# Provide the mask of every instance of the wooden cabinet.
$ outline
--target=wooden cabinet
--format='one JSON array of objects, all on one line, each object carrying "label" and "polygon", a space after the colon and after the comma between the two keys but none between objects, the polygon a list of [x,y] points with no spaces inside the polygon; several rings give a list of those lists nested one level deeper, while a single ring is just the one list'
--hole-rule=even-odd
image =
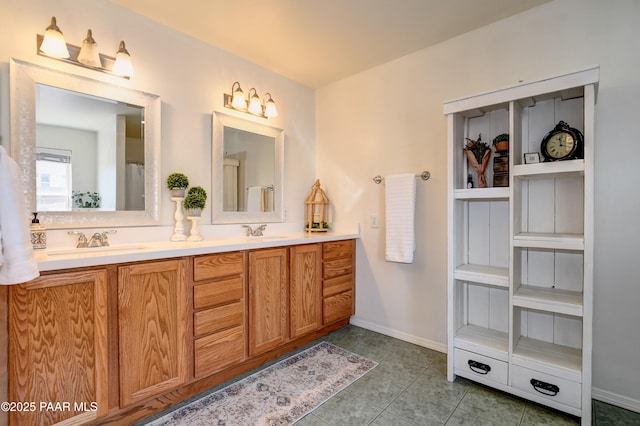
[{"label": "wooden cabinet", "polygon": [[322,292],[323,314],[323,324],[327,325],[343,319],[347,319],[354,314],[355,310],[354,284],[355,280],[355,240],[342,240],[344,241],[327,242],[323,243],[323,288]]},{"label": "wooden cabinet", "polygon": [[[450,380],[460,375],[580,417],[583,424],[591,424],[591,363],[593,283],[593,173],[595,94],[599,72],[597,67],[536,82],[532,82],[445,103],[444,110],[448,118],[449,196],[448,330],[449,340],[448,376]],[[486,171],[489,188],[467,188],[468,176],[475,182],[476,172],[469,167],[463,149],[467,138],[489,140],[501,133],[510,133],[509,172],[509,187],[504,187],[492,182],[491,160]],[[584,157],[566,161],[533,163],[523,160],[540,154],[542,140],[561,120],[580,130],[584,136]]]},{"label": "wooden cabinet", "polygon": [[248,263],[249,275],[248,279],[249,287],[249,356],[253,356],[270,350],[286,342],[289,337],[289,293],[287,247],[282,247],[256,250],[250,250]]},{"label": "wooden cabinet", "polygon": [[241,252],[226,253],[198,256],[194,258],[193,285],[194,331],[194,373],[197,378],[219,371],[228,366],[243,361],[245,357],[246,328],[245,323],[245,254]]},{"label": "wooden cabinet", "polygon": [[[33,411],[10,413],[11,424],[20,425],[52,424],[64,421],[82,423],[104,416],[108,410],[107,309],[107,270],[92,270],[88,271],[63,273],[47,275],[27,283],[9,287],[9,401],[20,402],[31,401],[37,405]],[[40,408],[40,402],[61,403],[59,410]]]},{"label": "wooden cabinet", "polygon": [[291,246],[290,251],[290,334],[292,339],[316,330],[322,327],[322,277],[321,273],[322,265],[322,244],[309,244],[305,245]]},{"label": "wooden cabinet", "polygon": [[187,317],[186,260],[178,259],[123,266],[118,268],[118,315],[120,398],[120,405],[125,406],[172,389],[186,382],[189,374],[186,352],[187,344]]}]

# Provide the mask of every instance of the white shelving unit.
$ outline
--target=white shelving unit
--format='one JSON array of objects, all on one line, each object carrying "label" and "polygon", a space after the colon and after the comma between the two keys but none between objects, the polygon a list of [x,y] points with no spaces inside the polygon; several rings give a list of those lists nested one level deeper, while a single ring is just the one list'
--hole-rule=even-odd
[{"label": "white shelving unit", "polygon": [[[593,283],[593,187],[594,117],[599,70],[597,66],[558,76],[446,102],[443,110],[448,119],[449,213],[448,236],[448,378],[452,381],[459,375],[580,417],[583,425],[591,425],[591,370]],[[467,138],[476,139],[479,133],[487,144],[499,133],[510,133],[509,187],[493,187],[491,163],[486,173],[489,188],[467,188],[467,177],[477,178],[463,151]],[[562,119],[584,135],[584,159],[524,164],[524,153],[540,152],[541,139]]]}]

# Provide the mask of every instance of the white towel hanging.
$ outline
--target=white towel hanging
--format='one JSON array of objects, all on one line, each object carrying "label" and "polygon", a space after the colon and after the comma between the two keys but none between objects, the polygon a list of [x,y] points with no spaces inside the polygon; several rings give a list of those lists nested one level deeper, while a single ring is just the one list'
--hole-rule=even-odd
[{"label": "white towel hanging", "polygon": [[414,226],[415,210],[416,186],[416,179],[414,174],[400,174],[385,177],[385,199],[386,221],[386,244],[385,257],[387,261],[403,263],[412,263],[415,246]]},{"label": "white towel hanging", "polygon": [[22,283],[38,277],[39,273],[31,244],[25,204],[23,197],[24,193],[17,164],[9,157],[4,148],[0,145],[0,284],[6,285]]}]

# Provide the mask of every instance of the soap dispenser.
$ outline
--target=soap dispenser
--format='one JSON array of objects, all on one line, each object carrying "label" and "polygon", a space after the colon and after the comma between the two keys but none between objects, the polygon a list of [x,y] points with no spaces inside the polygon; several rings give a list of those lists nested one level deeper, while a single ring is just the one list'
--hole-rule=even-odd
[{"label": "soap dispenser", "polygon": [[30,225],[31,241],[33,249],[46,249],[46,228],[40,224],[39,220],[37,217],[37,212],[33,212],[33,218]]}]

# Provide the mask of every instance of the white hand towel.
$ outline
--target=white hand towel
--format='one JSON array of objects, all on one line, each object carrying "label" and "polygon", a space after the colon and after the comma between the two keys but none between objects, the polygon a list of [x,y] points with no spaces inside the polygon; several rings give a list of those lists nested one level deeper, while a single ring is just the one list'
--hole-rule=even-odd
[{"label": "white hand towel", "polygon": [[386,246],[385,257],[387,261],[403,263],[412,263],[415,246],[414,227],[416,188],[416,179],[414,174],[404,174],[400,175],[385,176],[385,198],[386,220]]},{"label": "white hand towel", "polygon": [[0,145],[0,284],[7,285],[29,281],[39,276],[39,272],[32,248],[24,200],[24,193],[17,164],[9,157],[4,148]]},{"label": "white hand towel", "polygon": [[262,212],[262,186],[252,186],[248,188],[247,205],[247,212]]}]

